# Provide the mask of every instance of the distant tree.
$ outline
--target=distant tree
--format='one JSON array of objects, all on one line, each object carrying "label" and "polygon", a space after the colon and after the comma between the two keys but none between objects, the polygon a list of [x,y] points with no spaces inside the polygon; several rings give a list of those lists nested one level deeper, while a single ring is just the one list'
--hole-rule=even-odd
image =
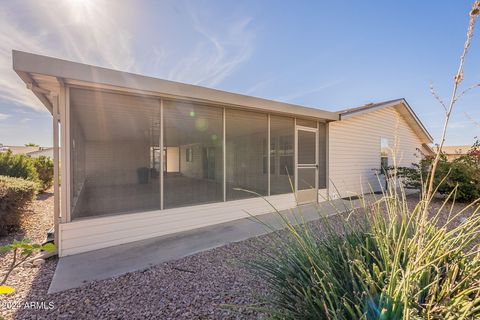
[{"label": "distant tree", "polygon": [[34,143],[28,143],[24,145],[27,147],[39,147],[39,145]]}]

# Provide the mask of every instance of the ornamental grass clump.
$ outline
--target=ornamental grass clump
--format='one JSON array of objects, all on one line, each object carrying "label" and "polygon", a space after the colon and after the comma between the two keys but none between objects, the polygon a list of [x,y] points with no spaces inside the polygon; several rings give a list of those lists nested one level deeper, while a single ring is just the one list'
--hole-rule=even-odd
[{"label": "ornamental grass clump", "polygon": [[[428,216],[423,215],[425,202],[421,201],[413,208],[408,207],[404,192],[396,193],[392,187],[370,205],[366,201],[360,209],[353,209],[341,219],[342,230],[338,230],[328,219],[322,219],[320,229],[307,225],[300,225],[284,220],[289,231],[289,237],[273,236],[275,245],[258,259],[249,264],[267,281],[271,291],[262,310],[274,318],[285,319],[470,319],[480,317],[480,258],[479,254],[480,226],[480,208],[476,202],[453,214],[453,203],[448,203],[453,194],[446,198],[440,209]],[[469,210],[474,210],[460,225],[454,223]]]},{"label": "ornamental grass clump", "polygon": [[265,280],[270,290],[261,305],[254,307],[274,319],[480,319],[480,199],[476,199],[458,211],[455,205],[459,185],[453,187],[440,203],[440,207],[432,206],[435,196],[447,177],[435,182],[437,169],[446,135],[449,119],[456,102],[467,90],[457,95],[457,90],[464,77],[463,65],[473,33],[473,28],[480,10],[480,1],[475,1],[472,8],[466,42],[460,60],[460,66],[453,80],[454,84],[450,104],[446,105],[432,89],[433,94],[445,109],[445,123],[437,154],[432,161],[430,171],[422,183],[419,201],[414,205],[407,201],[401,182],[395,174],[388,177],[387,187],[380,196],[373,196],[370,200],[360,197],[361,207],[349,209],[333,218],[322,217],[317,224],[300,224],[290,221],[277,210],[277,214],[283,221],[288,233],[274,233],[267,239],[266,250],[260,252],[258,258],[247,263]]}]

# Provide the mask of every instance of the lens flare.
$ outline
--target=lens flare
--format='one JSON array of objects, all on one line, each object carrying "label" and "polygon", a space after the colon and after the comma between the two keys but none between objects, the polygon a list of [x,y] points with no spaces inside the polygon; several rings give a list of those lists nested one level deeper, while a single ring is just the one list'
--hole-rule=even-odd
[{"label": "lens flare", "polygon": [[208,129],[208,120],[204,118],[199,118],[195,120],[195,128],[200,131],[204,131]]}]

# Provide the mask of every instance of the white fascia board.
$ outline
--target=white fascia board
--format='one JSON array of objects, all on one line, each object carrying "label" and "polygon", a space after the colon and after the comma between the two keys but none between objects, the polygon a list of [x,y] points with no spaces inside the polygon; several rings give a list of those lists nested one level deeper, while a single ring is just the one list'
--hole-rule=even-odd
[{"label": "white fascia board", "polygon": [[367,106],[361,109],[351,111],[347,111],[340,114],[340,119],[347,119],[352,117],[356,117],[366,113],[391,107],[402,106],[406,110],[408,114],[415,124],[418,129],[421,129],[417,131],[424,136],[422,140],[424,143],[433,143],[433,139],[432,137],[418,117],[405,99],[401,99],[395,100],[388,103],[375,105],[371,107]]},{"label": "white fascia board", "polygon": [[294,116],[329,120],[334,121],[339,119],[338,113],[286,103],[233,93],[203,87],[165,80],[94,66],[59,59],[15,50],[11,53],[13,57],[13,68],[17,73],[21,72],[45,75],[63,79],[67,84],[70,80],[88,83],[96,83],[114,87],[125,88],[183,99],[190,99],[235,107],[245,108],[259,111],[286,114]]}]

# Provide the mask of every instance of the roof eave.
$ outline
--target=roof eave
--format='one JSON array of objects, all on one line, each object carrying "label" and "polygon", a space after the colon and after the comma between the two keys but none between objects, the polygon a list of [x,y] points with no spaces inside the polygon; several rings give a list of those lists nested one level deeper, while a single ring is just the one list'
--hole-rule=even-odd
[{"label": "roof eave", "polygon": [[[53,114],[53,107],[46,95],[47,94],[34,90],[32,90],[33,94],[38,98],[51,114]],[[32,88],[37,86],[35,82],[31,77],[29,73],[22,71],[18,70],[14,69],[17,74],[23,81],[27,87],[28,88],[29,84]]]},{"label": "roof eave", "polygon": [[422,143],[428,144],[429,143],[433,143],[433,138],[408,103],[403,97],[399,99],[393,100],[383,104],[382,103],[378,104],[374,104],[370,106],[366,106],[363,108],[350,111],[340,112],[340,119],[346,119],[355,116],[381,109],[392,107],[402,104],[414,120],[417,125],[420,129],[422,136]]},{"label": "roof eave", "polygon": [[[155,78],[94,66],[14,50],[12,54],[13,58],[13,67],[17,74],[38,74],[50,76],[62,79],[66,82],[73,81],[79,81],[87,83],[94,83],[121,88],[132,89],[141,91],[167,95],[187,99],[224,104],[230,106],[236,106],[250,108],[266,112],[274,112],[334,121],[339,120],[338,113],[286,103],[217,90],[204,87]],[[37,95],[45,105],[44,99]]]}]

